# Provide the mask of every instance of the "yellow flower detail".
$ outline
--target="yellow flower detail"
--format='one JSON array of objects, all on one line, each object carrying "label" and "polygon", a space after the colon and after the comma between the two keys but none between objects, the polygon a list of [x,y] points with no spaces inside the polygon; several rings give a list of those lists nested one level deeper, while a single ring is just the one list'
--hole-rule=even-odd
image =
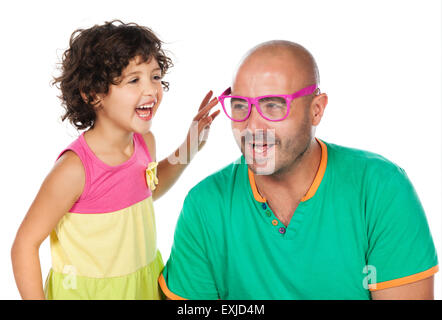
[{"label": "yellow flower detail", "polygon": [[150,162],[147,169],[146,170],[146,180],[147,184],[151,191],[154,191],[156,188],[157,183],[158,185],[158,179],[156,174],[158,162]]}]

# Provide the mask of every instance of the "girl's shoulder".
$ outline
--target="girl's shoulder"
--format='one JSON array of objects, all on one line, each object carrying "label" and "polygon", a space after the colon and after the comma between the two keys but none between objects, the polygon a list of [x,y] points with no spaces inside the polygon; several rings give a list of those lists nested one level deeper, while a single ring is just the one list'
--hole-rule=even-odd
[{"label": "girl's shoulder", "polygon": [[77,170],[82,169],[80,170],[84,172],[83,164],[80,158],[77,153],[72,150],[68,149],[63,152],[58,158],[54,166],[59,166],[63,168],[63,170]]},{"label": "girl's shoulder", "polygon": [[78,156],[73,151],[66,151],[59,157],[50,171],[44,180],[36,197],[30,211],[45,212],[47,220],[53,218],[57,221],[67,212],[82,194],[85,183],[85,174],[82,163]]},{"label": "girl's shoulder", "polygon": [[138,134],[143,141],[146,147],[147,147],[147,151],[151,159],[151,161],[156,161],[156,143],[154,135],[150,130],[148,133],[143,135],[139,134]]},{"label": "girl's shoulder", "polygon": [[59,157],[55,163],[53,168],[51,174],[55,175],[55,178],[60,181],[64,181],[63,185],[70,185],[70,190],[78,193],[78,198],[81,195],[85,184],[85,179],[86,175],[83,163],[78,155],[74,151],[70,150],[66,150]]}]

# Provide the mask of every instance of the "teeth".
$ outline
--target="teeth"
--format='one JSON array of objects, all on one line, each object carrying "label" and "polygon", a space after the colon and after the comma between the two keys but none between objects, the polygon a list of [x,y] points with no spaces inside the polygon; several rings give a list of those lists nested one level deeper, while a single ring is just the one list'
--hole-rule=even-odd
[{"label": "teeth", "polygon": [[138,109],[149,109],[153,107],[154,103],[150,103],[152,104],[141,105],[143,106],[138,107]]},{"label": "teeth", "polygon": [[252,147],[255,151],[256,152],[260,153],[264,152],[265,149],[269,149],[274,145],[262,144],[252,144]]}]

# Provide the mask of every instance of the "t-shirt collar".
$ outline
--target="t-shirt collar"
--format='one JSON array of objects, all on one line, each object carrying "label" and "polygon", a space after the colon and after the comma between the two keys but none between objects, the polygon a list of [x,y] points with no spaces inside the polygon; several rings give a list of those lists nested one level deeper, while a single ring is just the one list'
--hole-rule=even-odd
[{"label": "t-shirt collar", "polygon": [[[321,158],[319,166],[316,175],[312,184],[307,192],[301,200],[301,202],[307,201],[313,197],[319,187],[325,173],[326,168],[327,164],[327,148],[326,144],[319,139],[315,138],[321,146]],[[261,196],[257,188],[253,172],[248,168],[248,174],[249,180],[253,195],[256,201],[264,203],[267,202],[265,198]]]}]

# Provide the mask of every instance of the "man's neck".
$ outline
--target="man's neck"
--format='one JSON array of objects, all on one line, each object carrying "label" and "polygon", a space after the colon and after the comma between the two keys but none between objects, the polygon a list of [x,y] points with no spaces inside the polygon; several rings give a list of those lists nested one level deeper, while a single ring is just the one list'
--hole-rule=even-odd
[{"label": "man's neck", "polygon": [[287,226],[302,198],[306,195],[314,180],[320,164],[321,158],[321,146],[314,138],[309,147],[303,155],[287,170],[280,174],[266,175],[256,175],[255,180],[256,186],[260,194],[265,198],[277,217]]}]

